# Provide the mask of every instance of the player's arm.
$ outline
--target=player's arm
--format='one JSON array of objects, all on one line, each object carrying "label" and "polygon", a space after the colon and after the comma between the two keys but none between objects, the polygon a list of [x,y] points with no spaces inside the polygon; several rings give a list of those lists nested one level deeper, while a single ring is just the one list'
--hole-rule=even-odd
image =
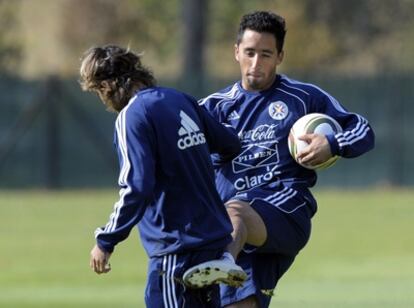
[{"label": "player's arm", "polygon": [[241,144],[238,136],[234,128],[229,125],[225,123],[221,123],[216,119],[203,107],[199,106],[195,104],[199,114],[204,126],[205,130],[206,139],[211,153],[219,154],[215,156],[215,160],[222,162],[230,161],[232,159],[237,155],[238,155],[241,149]]},{"label": "player's arm", "polygon": [[343,132],[337,134],[332,136],[327,136],[330,145],[334,154],[348,158],[357,157],[372,149],[375,144],[375,135],[370,125],[366,119],[360,115],[349,113],[344,115],[340,114],[335,118],[343,128]]},{"label": "player's arm", "polygon": [[336,155],[348,158],[357,157],[372,149],[375,143],[375,135],[369,123],[365,118],[358,114],[349,112],[334,98],[328,94],[320,91],[311,104],[311,112],[318,112],[326,114],[336,119],[343,129],[343,132],[324,136],[325,135],[309,134],[298,138],[306,142],[310,145],[299,153],[297,157],[301,163],[314,165],[322,163],[331,157]]},{"label": "player's arm", "polygon": [[348,158],[357,157],[372,149],[375,144],[375,136],[371,126],[365,118],[358,114],[347,111],[335,98],[324,92],[320,92],[313,101],[312,112],[318,112],[326,114],[334,118],[341,125],[343,132],[332,135],[327,135],[326,137],[329,144],[332,155],[336,155]]},{"label": "player's arm", "polygon": [[234,128],[220,120],[222,119],[217,108],[215,108],[214,100],[207,98],[199,101],[201,108],[210,116],[205,118],[212,118],[216,121],[220,122],[222,126],[226,126],[227,134],[229,133],[232,135],[228,138],[231,140],[227,145],[226,143],[226,139],[221,137],[222,134],[218,133],[216,137],[211,138],[213,142],[220,143],[225,147],[229,145],[233,145],[229,155],[219,151],[214,152],[211,156],[213,165],[215,168],[219,168],[224,163],[228,162],[240,153],[241,149],[241,144],[239,139],[237,133]]},{"label": "player's arm", "polygon": [[104,227],[96,229],[95,234],[97,245],[103,252],[110,253],[113,251],[116,244],[127,238],[131,230],[138,222],[144,213],[146,206],[152,199],[155,179],[155,166],[154,157],[155,147],[153,133],[150,128],[145,117],[145,112],[143,108],[129,108],[121,112],[118,117],[116,123],[115,142],[120,163],[120,172],[118,181],[120,186],[119,199],[115,204],[107,224]]}]

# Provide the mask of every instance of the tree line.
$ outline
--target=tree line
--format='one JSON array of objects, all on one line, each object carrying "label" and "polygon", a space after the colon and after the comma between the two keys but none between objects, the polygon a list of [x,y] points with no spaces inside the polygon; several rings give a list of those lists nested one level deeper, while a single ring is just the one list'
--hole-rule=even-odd
[{"label": "tree line", "polygon": [[93,45],[112,43],[127,45],[134,49],[144,51],[145,60],[159,75],[170,78],[191,73],[231,78],[237,75],[238,70],[233,58],[233,47],[240,18],[244,13],[256,10],[273,10],[287,19],[286,56],[283,69],[289,71],[340,74],[373,75],[390,71],[411,72],[414,68],[414,0],[381,1],[371,0],[324,1],[312,0],[231,0],[227,1],[213,0],[173,0],[165,1],[141,0],[35,0],[0,0],[0,71],[18,75],[35,77],[53,73],[70,76],[77,74],[80,52]]}]

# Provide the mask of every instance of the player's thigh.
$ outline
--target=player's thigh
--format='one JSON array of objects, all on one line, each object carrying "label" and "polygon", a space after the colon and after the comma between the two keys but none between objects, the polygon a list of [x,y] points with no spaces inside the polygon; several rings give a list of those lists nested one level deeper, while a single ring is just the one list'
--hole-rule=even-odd
[{"label": "player's thigh", "polygon": [[257,199],[251,203],[251,206],[262,219],[266,228],[268,235],[264,244],[256,248],[259,253],[273,253],[294,256],[304,247],[309,239],[311,230],[311,212],[305,200],[299,196],[295,196],[276,206],[264,200]]},{"label": "player's thigh", "polygon": [[226,205],[227,211],[230,217],[239,216],[242,220],[247,229],[247,243],[251,245],[257,246],[261,246],[266,240],[267,236],[267,229],[263,220],[261,216],[257,213],[255,209],[251,207],[249,203],[239,200],[230,200]]},{"label": "player's thigh", "polygon": [[278,282],[294,262],[295,256],[267,253],[262,254],[256,252],[250,253],[242,251],[237,260],[237,264],[241,266],[246,273],[248,277],[244,284],[239,288],[235,288],[222,284],[220,286],[221,300],[224,307],[245,307],[240,305],[250,303],[253,305],[254,300],[259,307],[264,308],[269,306],[275,292]]}]

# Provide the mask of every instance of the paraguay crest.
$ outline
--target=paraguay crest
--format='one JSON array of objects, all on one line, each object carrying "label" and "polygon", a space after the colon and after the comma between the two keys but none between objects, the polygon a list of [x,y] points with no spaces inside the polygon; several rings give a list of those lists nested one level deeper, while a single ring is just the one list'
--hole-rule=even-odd
[{"label": "paraguay crest", "polygon": [[271,102],[268,108],[269,115],[274,119],[277,120],[283,120],[288,114],[288,110],[289,112],[287,105],[283,102],[281,101]]}]

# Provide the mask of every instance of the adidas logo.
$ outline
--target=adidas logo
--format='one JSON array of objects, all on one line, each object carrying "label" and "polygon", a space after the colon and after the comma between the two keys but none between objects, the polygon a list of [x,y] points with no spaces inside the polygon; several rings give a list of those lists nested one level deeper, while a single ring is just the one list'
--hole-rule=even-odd
[{"label": "adidas logo", "polygon": [[233,111],[228,115],[227,120],[235,120],[240,118],[240,117],[236,110]]},{"label": "adidas logo", "polygon": [[181,122],[181,126],[178,131],[178,135],[183,137],[177,141],[177,145],[180,150],[183,150],[188,148],[194,146],[206,143],[206,140],[204,135],[200,130],[196,123],[185,113],[182,111],[180,111]]}]

